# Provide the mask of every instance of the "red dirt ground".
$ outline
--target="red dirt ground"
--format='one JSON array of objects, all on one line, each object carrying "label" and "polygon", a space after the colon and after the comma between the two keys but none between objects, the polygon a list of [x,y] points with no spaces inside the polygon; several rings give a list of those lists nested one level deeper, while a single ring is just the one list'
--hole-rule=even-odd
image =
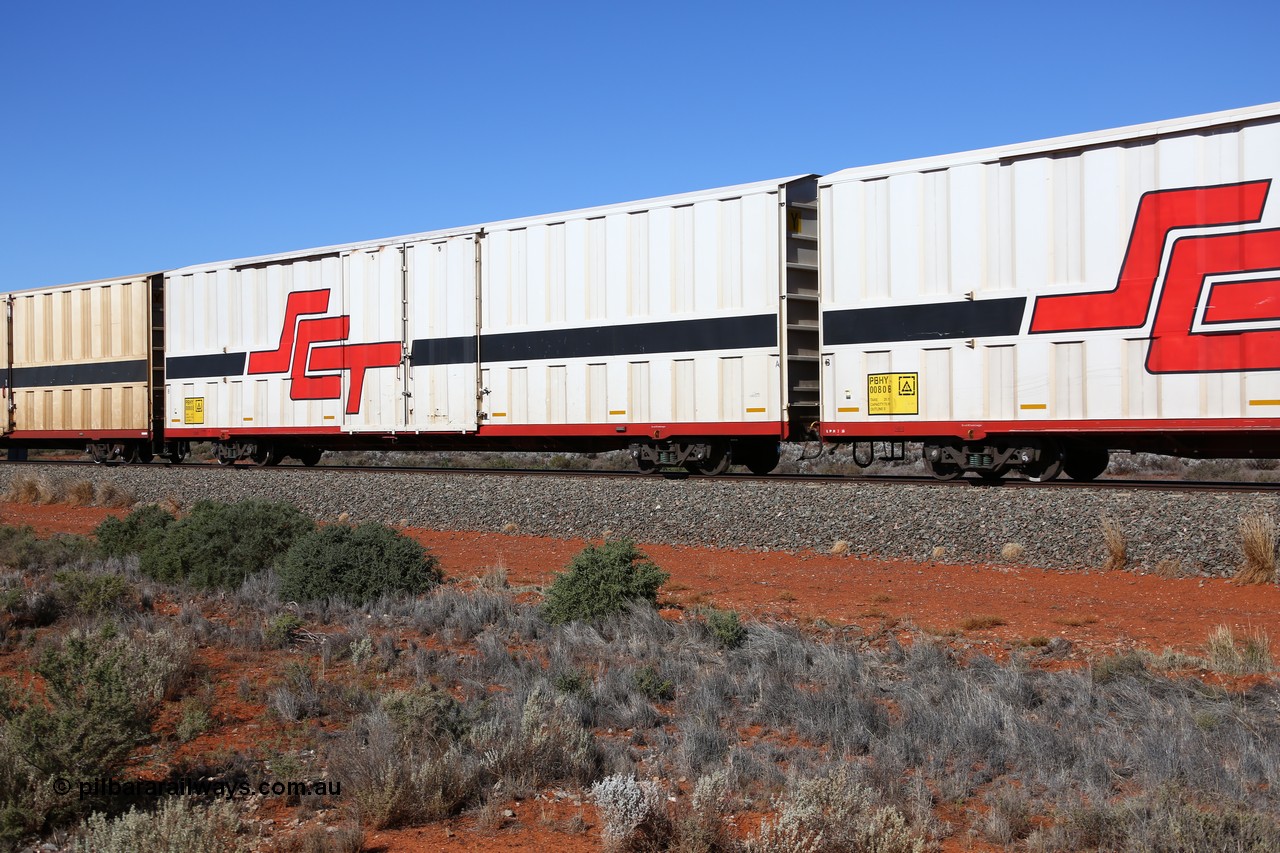
[{"label": "red dirt ground", "polygon": [[[1167,579],[1127,572],[1059,572],[1014,565],[978,566],[841,557],[815,553],[750,552],[645,544],[641,548],[672,578],[663,589],[663,604],[682,607],[705,604],[734,609],[752,617],[875,629],[915,626],[928,633],[950,637],[952,643],[999,656],[1033,638],[1065,637],[1076,646],[1076,659],[1122,649],[1199,651],[1212,627],[1225,624],[1237,630],[1259,629],[1280,637],[1280,585],[1242,587],[1220,578]],[[594,825],[592,810],[568,802],[509,804],[515,816],[479,832],[474,817],[421,828],[367,834],[366,851],[468,850],[485,851],[544,849],[579,851],[599,849],[598,827],[585,834],[567,828],[576,816]],[[585,542],[512,534],[412,529],[406,531],[437,555],[446,575],[464,580],[502,567],[512,585],[547,584]],[[126,510],[52,505],[0,504],[0,523],[32,525],[42,535],[58,532],[89,533],[106,515],[123,515]],[[966,620],[989,616],[1002,623],[986,629],[963,630]],[[944,849],[979,849],[957,835]]]}]

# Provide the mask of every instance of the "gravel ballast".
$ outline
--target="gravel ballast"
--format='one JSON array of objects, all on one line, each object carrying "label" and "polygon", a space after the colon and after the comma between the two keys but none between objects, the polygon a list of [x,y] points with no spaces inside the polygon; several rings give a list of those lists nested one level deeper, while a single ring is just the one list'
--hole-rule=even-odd
[{"label": "gravel ballast", "polygon": [[[842,540],[851,554],[913,559],[1016,564],[1065,569],[1100,568],[1104,563],[1103,519],[1113,519],[1127,540],[1129,567],[1148,570],[1172,559],[1186,572],[1231,576],[1241,561],[1239,523],[1246,516],[1276,513],[1276,496],[1266,493],[1222,493],[1104,488],[1040,489],[870,483],[806,483],[697,478],[531,476],[457,473],[356,473],[333,469],[270,469],[153,465],[99,467],[26,464],[0,466],[0,486],[8,493],[19,478],[36,479],[57,495],[78,481],[112,485],[144,502],[172,499],[184,506],[201,499],[232,501],[253,498],[290,501],[319,520],[335,520],[344,513],[354,522],[373,521],[434,529],[498,531],[514,523],[521,533],[564,538],[630,537],[642,542],[747,549],[828,551]],[[1006,560],[1001,554],[1010,543],[1022,546],[1021,554]]]}]

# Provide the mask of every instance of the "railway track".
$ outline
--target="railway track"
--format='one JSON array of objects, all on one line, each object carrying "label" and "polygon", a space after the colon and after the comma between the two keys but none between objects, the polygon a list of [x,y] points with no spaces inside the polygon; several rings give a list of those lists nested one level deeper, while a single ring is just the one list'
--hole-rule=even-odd
[{"label": "railway track", "polygon": [[[710,479],[720,482],[835,484],[861,484],[890,486],[913,485],[982,489],[1090,489],[1232,493],[1243,492],[1280,493],[1280,482],[1234,481],[1189,481],[1164,479],[1106,478],[1082,482],[1063,478],[1042,482],[1011,476],[994,481],[968,477],[942,481],[931,476],[879,474],[771,474],[727,473]],[[169,467],[185,470],[221,471],[227,473],[281,470],[296,472],[345,472],[353,474],[386,474],[504,476],[650,480],[705,480],[710,478],[678,470],[649,474],[631,471],[536,468],[471,468],[428,466],[402,466],[320,465],[312,467],[287,463],[277,466],[261,467],[250,464],[222,465],[210,462],[189,462],[177,467],[158,462],[145,465],[98,464],[90,460],[35,460],[2,463],[11,466],[87,467],[93,469],[120,467],[132,470],[152,470]]]}]

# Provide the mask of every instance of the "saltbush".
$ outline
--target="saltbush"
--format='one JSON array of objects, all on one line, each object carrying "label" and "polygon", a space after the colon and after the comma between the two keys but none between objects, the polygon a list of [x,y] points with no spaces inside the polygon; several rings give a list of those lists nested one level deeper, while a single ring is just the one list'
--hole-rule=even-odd
[{"label": "saltbush", "polygon": [[296,638],[298,630],[306,623],[298,616],[291,613],[283,613],[278,615],[270,622],[263,635],[265,642],[269,647],[279,649],[290,645]]},{"label": "saltbush", "polygon": [[55,598],[62,609],[87,615],[97,615],[117,611],[125,611],[135,609],[138,599],[137,593],[125,577],[111,573],[91,573],[83,570],[66,569],[55,572],[54,579],[57,585]]},{"label": "saltbush", "polygon": [[167,582],[184,582],[199,588],[236,588],[250,575],[273,565],[290,547],[298,537],[314,529],[314,523],[290,504],[251,500],[233,504],[202,501],[193,505],[188,515],[164,527],[162,534],[148,543],[141,554],[140,569],[146,575]]},{"label": "saltbush", "polygon": [[30,526],[19,527],[0,525],[0,567],[23,571],[62,566],[91,556],[92,548],[88,540],[78,536],[61,534],[45,539],[38,538]]},{"label": "saltbush", "polygon": [[109,516],[94,529],[99,549],[106,556],[122,557],[140,553],[162,537],[165,529],[176,520],[173,514],[154,504],[149,504],[137,508],[122,519]]},{"label": "saltbush", "polygon": [[90,635],[73,629],[60,645],[47,648],[34,669],[44,680],[44,692],[20,691],[0,683],[0,719],[4,720],[0,748],[0,840],[13,841],[25,835],[55,827],[88,810],[98,801],[53,789],[54,779],[91,780],[110,777],[122,768],[134,749],[150,738],[151,721],[158,706],[189,673],[192,644],[186,639],[163,632],[131,636],[109,623]]},{"label": "saltbush", "polygon": [[727,611],[711,609],[706,612],[705,620],[707,628],[719,644],[726,649],[736,649],[743,645],[747,638],[747,629],[742,624],[737,611]]},{"label": "saltbush", "polygon": [[334,597],[362,605],[385,594],[409,593],[414,594],[426,591],[440,582],[443,576],[436,559],[417,542],[383,525],[365,522],[357,526],[333,525],[313,530],[299,537],[284,557],[278,569],[281,596],[286,600],[311,601]]},{"label": "saltbush", "polygon": [[112,820],[102,813],[95,813],[84,823],[83,836],[73,849],[78,853],[133,853],[138,850],[156,853],[233,853],[251,850],[249,840],[238,835],[239,817],[235,804],[227,801],[195,806],[187,797],[174,797],[163,800],[155,811],[140,811],[135,808]]},{"label": "saltbush", "polygon": [[653,563],[630,540],[610,540],[601,545],[589,545],[574,557],[564,572],[558,574],[547,592],[543,610],[544,617],[551,623],[564,623],[580,620],[590,620],[624,610],[631,602],[645,602],[655,606],[659,587],[670,577]]}]

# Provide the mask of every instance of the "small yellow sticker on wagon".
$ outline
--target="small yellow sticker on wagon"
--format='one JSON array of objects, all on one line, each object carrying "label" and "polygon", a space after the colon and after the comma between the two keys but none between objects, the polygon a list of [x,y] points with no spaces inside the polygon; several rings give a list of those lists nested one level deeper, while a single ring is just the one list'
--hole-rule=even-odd
[{"label": "small yellow sticker on wagon", "polygon": [[881,415],[918,415],[918,373],[884,373],[868,375],[868,414],[872,416]]},{"label": "small yellow sticker on wagon", "polygon": [[198,398],[184,398],[184,424],[204,424],[204,409],[205,399],[202,397]]}]

